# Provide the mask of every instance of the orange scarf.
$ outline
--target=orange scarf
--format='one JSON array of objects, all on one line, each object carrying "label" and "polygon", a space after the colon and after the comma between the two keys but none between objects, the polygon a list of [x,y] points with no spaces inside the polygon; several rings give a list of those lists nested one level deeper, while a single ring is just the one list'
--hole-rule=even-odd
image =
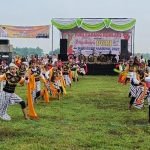
[{"label": "orange scarf", "polygon": [[41,96],[45,97],[44,98],[45,103],[49,103],[50,102],[49,99],[49,95],[46,87],[44,86],[43,90],[42,88],[40,95],[41,93]]},{"label": "orange scarf", "polygon": [[32,89],[33,91],[36,87],[36,85],[34,75],[31,75],[29,79],[29,83],[27,84],[28,90],[27,89],[28,93],[27,91],[28,99],[28,103],[29,113],[30,117],[34,118],[38,118],[38,116],[35,111],[33,106],[32,97],[32,93],[31,95]]}]

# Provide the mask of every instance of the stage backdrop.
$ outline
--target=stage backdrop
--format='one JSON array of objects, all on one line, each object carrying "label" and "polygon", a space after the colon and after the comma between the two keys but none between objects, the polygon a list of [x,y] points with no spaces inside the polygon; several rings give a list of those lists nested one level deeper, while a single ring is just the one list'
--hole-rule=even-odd
[{"label": "stage backdrop", "polygon": [[98,55],[100,51],[101,52],[105,54],[110,53],[115,54],[119,54],[119,53],[121,49],[121,40],[124,39],[128,40],[128,49],[129,53],[127,55],[132,53],[129,52],[134,52],[134,43],[135,27],[136,19],[132,18],[53,18],[51,21],[54,26],[61,31],[61,38],[68,39],[68,52],[69,54],[73,52],[74,51],[77,53],[81,53],[87,56],[95,51],[97,56]]},{"label": "stage backdrop", "polygon": [[119,32],[114,32],[116,31],[111,32],[107,32],[107,29],[105,29],[105,30],[97,32],[79,32],[81,31],[72,32],[72,30],[68,31],[62,31],[62,38],[64,39],[68,39],[68,52],[69,54],[74,53],[80,53],[80,51],[83,55],[88,56],[93,53],[94,50],[96,57],[101,51],[101,54],[106,54],[110,53],[118,55],[121,50],[121,39],[129,40],[128,41],[128,51],[131,52],[131,33]]},{"label": "stage backdrop", "polygon": [[49,38],[50,30],[50,25],[38,26],[14,26],[4,25],[0,25],[0,37],[15,38]]}]

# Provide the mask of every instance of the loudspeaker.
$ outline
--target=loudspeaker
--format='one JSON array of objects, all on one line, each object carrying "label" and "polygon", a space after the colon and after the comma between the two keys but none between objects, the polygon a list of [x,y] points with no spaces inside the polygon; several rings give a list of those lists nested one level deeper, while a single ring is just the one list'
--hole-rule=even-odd
[{"label": "loudspeaker", "polygon": [[0,45],[0,52],[12,52],[13,48],[13,46],[11,45]]},{"label": "loudspeaker", "polygon": [[60,54],[67,54],[67,39],[60,39]]},{"label": "loudspeaker", "polygon": [[7,61],[8,64],[12,62],[12,52],[0,52],[0,59],[3,61]]},{"label": "loudspeaker", "polygon": [[121,40],[121,48],[120,59],[124,59],[129,60],[130,56],[128,52],[128,40]]},{"label": "loudspeaker", "polygon": [[8,45],[9,44],[9,40],[5,39],[1,39],[0,41],[0,45]]},{"label": "loudspeaker", "polygon": [[67,54],[58,54],[58,59],[61,59],[61,61],[68,61],[68,57]]},{"label": "loudspeaker", "polygon": [[121,53],[124,53],[128,51],[128,40],[121,40]]}]

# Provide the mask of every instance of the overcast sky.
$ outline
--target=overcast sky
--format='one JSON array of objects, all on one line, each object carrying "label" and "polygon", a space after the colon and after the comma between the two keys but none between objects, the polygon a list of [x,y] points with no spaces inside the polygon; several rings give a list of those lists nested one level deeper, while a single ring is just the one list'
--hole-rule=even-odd
[{"label": "overcast sky", "polygon": [[[149,36],[150,32],[149,28],[150,26],[150,21],[149,17],[150,11],[150,0],[2,0],[0,6],[0,13],[1,15],[0,24],[6,25],[23,26],[42,25],[46,25],[51,24],[51,19],[54,18],[134,18],[137,20],[135,28],[136,28],[135,37],[135,52],[145,52],[143,53],[149,52],[150,42]],[[51,39],[10,39],[10,43],[15,47],[36,47],[38,46],[43,49],[45,53],[47,53],[52,50],[51,46],[52,44]],[[59,47],[59,34],[58,30],[54,27],[54,49]]]}]

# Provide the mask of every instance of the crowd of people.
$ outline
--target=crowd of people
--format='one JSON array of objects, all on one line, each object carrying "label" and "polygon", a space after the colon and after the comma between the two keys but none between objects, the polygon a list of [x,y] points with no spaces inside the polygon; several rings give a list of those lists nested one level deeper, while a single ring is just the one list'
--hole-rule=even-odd
[{"label": "crowd of people", "polygon": [[[58,100],[61,100],[61,95],[66,94],[66,88],[67,86],[71,87],[72,85],[72,81],[76,83],[79,81],[79,74],[83,77],[86,73],[87,72],[87,68],[86,63],[82,60],[81,60],[77,62],[75,60],[71,59],[66,62],[62,62],[61,59],[58,60],[55,54],[51,57],[50,58],[47,54],[44,58],[38,58],[38,56],[36,55],[32,55],[30,59],[27,57],[22,56],[22,58],[18,57],[20,56],[15,56],[13,61],[9,64],[8,65],[6,61],[2,61],[0,67],[0,85],[1,90],[0,95],[0,118],[3,120],[11,120],[11,117],[8,115],[7,110],[10,105],[17,104],[17,103],[21,105],[22,111],[25,119],[29,119],[26,109],[27,107],[29,110],[29,116],[33,118],[37,118],[38,116],[35,111],[34,108],[34,103],[37,103],[37,99],[41,96],[43,100],[47,103],[49,103],[50,97],[55,98],[56,98],[57,95]],[[27,102],[26,102],[19,97],[19,96],[15,94],[15,89],[18,84],[22,86],[26,84],[27,86]],[[41,83],[42,81],[44,85],[42,89],[41,88]]]},{"label": "crowd of people", "polygon": [[132,106],[133,106],[140,109],[144,107],[144,102],[147,98],[148,99],[149,111],[149,119],[148,123],[150,124],[150,60],[149,58],[147,62],[141,55],[141,57],[138,55],[134,57],[132,56],[131,56],[129,61],[127,61],[119,60],[118,66],[117,64],[116,67],[119,71],[119,77],[118,82],[124,84],[122,85],[127,85],[125,84],[130,83],[130,90],[128,96],[130,99],[131,97],[129,104],[129,110],[131,110]]},{"label": "crowd of people", "polygon": [[[73,59],[71,59],[66,62],[62,62],[61,59],[58,59],[55,54],[51,57],[47,55],[43,58],[40,58],[36,55],[32,55],[31,58],[22,56],[21,59],[19,56],[15,56],[14,60],[8,65],[6,61],[2,61],[0,67],[0,117],[3,120],[11,120],[11,117],[7,113],[8,106],[18,103],[21,105],[22,111],[25,119],[29,119],[28,114],[27,116],[26,108],[30,109],[29,110],[29,116],[33,118],[37,118],[38,116],[34,109],[34,103],[37,103],[37,99],[41,96],[47,104],[51,98],[56,98],[56,95],[58,100],[61,100],[61,95],[65,94],[67,93],[66,88],[67,86],[72,87],[72,81],[76,83],[79,81],[79,75],[84,76],[87,72],[87,66],[84,60],[77,61]],[[137,55],[136,57],[131,56],[129,61],[119,60],[116,66],[119,72],[119,77],[118,82],[124,85],[130,82],[130,90],[128,96],[131,98],[129,104],[129,111],[133,106],[140,109],[144,107],[144,101],[148,98],[149,112],[149,125],[150,123],[150,58],[147,62],[144,58]],[[26,84],[27,86],[27,102],[23,101],[19,96],[15,94],[15,89],[18,84],[22,86]],[[41,90],[41,81],[44,85]]]}]

